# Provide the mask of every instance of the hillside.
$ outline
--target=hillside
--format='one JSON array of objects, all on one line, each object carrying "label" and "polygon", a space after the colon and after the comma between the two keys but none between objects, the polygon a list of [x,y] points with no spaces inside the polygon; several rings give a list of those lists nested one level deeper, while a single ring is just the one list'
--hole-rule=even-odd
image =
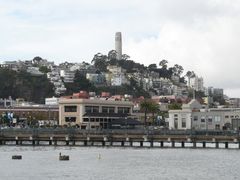
[{"label": "hillside", "polygon": [[9,69],[1,68],[0,69],[0,94],[1,98],[7,98],[10,96],[14,99],[19,98],[23,98],[27,101],[29,101],[37,103],[44,103],[45,97],[50,97],[54,95],[53,85],[50,83],[46,76],[47,75],[37,76],[33,76],[25,71],[23,71],[17,72]]}]

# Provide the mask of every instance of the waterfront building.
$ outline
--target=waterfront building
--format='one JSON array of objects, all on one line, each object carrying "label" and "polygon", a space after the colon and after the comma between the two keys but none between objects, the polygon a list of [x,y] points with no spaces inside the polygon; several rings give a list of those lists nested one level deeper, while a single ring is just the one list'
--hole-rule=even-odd
[{"label": "waterfront building", "polygon": [[[59,113],[58,110],[59,110],[57,106],[53,106],[48,105],[48,106],[43,105],[39,106],[27,105],[29,106],[16,106],[5,108],[0,108],[0,113],[3,118],[4,116],[5,115],[11,113],[13,117],[13,119],[17,119],[15,123],[21,123],[32,124],[32,125],[40,121],[43,122],[40,124],[57,124],[58,117]],[[8,119],[9,121],[10,123],[10,119]]]},{"label": "waterfront building", "polygon": [[126,119],[131,116],[133,107],[133,103],[124,99],[117,99],[109,97],[93,97],[89,98],[88,94],[86,92],[80,91],[80,93],[76,93],[70,97],[64,97],[60,98],[59,103],[59,125],[78,125],[82,129],[86,129],[109,128],[112,122],[116,120],[122,120]]},{"label": "waterfront building", "polygon": [[169,110],[169,116],[168,121],[170,130],[171,129],[180,129],[184,130],[188,129],[209,130],[217,130],[232,129],[232,120],[240,117],[240,108],[202,108],[202,106],[197,100],[193,99],[192,101],[187,104],[183,104],[182,109],[178,110]]}]

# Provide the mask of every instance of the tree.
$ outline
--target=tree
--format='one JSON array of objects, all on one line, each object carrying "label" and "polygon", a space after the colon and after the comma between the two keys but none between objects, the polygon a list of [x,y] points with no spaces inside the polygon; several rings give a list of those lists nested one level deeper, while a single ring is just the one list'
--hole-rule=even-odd
[{"label": "tree", "polygon": [[130,56],[126,54],[122,54],[122,58],[120,59],[125,60],[129,60],[130,58]]},{"label": "tree", "polygon": [[37,103],[44,103],[44,101],[46,97],[50,97],[54,95],[54,87],[52,83],[50,83],[46,76],[47,75],[39,76],[33,76],[25,71],[16,72],[16,71],[11,70],[3,68],[0,68],[0,96],[3,98],[8,98],[10,95],[13,99],[20,98],[24,98],[25,100]]},{"label": "tree", "polygon": [[87,79],[86,78],[85,76],[81,74],[79,70],[77,70],[75,74],[74,81],[73,83],[66,83],[65,85],[67,89],[68,90],[64,93],[67,94],[71,94],[77,92],[81,91],[79,90],[91,91],[95,91],[96,89],[94,85]]},{"label": "tree", "polygon": [[163,60],[159,62],[159,66],[163,67],[161,68],[163,69],[167,69],[167,67],[168,61],[164,59]]},{"label": "tree", "polygon": [[46,74],[51,71],[50,69],[45,66],[41,66],[40,68],[39,66],[39,71],[42,72]]},{"label": "tree", "polygon": [[150,64],[148,67],[149,70],[152,70],[157,69],[157,65],[155,64]]},{"label": "tree", "polygon": [[41,57],[37,56],[35,57],[34,57],[32,61],[33,61],[34,64],[39,64],[43,59]]},{"label": "tree", "polygon": [[116,50],[112,50],[108,52],[108,57],[109,61],[111,59],[117,59],[117,54]]},{"label": "tree", "polygon": [[146,127],[147,113],[151,112],[151,114],[152,112],[154,117],[154,112],[155,114],[158,110],[158,104],[157,104],[151,100],[147,99],[148,100],[144,99],[145,100],[141,102],[140,105],[141,110],[144,112],[144,124]]},{"label": "tree", "polygon": [[152,117],[153,123],[155,120],[155,113],[159,112],[159,104],[158,104],[153,101],[152,102],[150,108],[150,112],[152,113]]},{"label": "tree", "polygon": [[182,104],[175,102],[168,105],[168,107],[169,110],[174,110],[181,109],[182,105]]},{"label": "tree", "polygon": [[107,56],[100,53],[96,53],[98,54],[95,54],[91,62],[92,63],[93,63],[96,68],[103,72],[106,72],[107,71],[107,67],[108,63],[107,65],[108,58]]},{"label": "tree", "polygon": [[108,56],[108,60],[110,65],[117,65],[118,61],[117,60],[117,54],[116,50],[111,50],[110,52],[109,50]]},{"label": "tree", "polygon": [[194,72],[195,71],[187,71],[186,75],[185,75],[188,79],[188,85],[190,88],[190,80],[191,78],[196,76]]},{"label": "tree", "polygon": [[175,75],[179,76],[180,77],[183,72],[184,69],[183,68],[181,65],[175,64],[173,68],[174,74]]}]

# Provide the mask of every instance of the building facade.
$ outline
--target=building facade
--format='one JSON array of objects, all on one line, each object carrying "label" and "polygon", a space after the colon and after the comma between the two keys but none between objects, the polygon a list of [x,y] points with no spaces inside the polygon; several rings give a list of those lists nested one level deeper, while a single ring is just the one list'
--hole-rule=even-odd
[{"label": "building facade", "polygon": [[179,129],[184,130],[188,129],[207,130],[219,130],[232,129],[232,124],[233,119],[239,118],[240,116],[240,108],[215,108],[203,109],[199,103],[195,100],[193,100],[188,104],[183,106],[181,110],[170,110],[169,112],[169,116],[168,120],[170,129]]},{"label": "building facade", "polygon": [[132,114],[133,103],[129,101],[118,101],[106,98],[101,98],[79,99],[81,98],[74,99],[60,98],[59,103],[59,125],[78,125],[82,129],[95,129],[102,128],[106,129],[110,126],[108,125],[115,120],[123,119],[126,118]]}]

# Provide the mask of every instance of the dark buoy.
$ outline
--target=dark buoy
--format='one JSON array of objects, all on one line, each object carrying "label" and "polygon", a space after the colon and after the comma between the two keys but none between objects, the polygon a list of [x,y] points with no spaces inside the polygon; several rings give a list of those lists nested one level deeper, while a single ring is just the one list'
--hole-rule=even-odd
[{"label": "dark buoy", "polygon": [[12,159],[17,160],[21,160],[22,158],[22,156],[20,155],[14,155],[13,154]]},{"label": "dark buoy", "polygon": [[65,161],[69,160],[69,156],[67,155],[61,155],[61,153],[59,153],[59,160],[61,161]]}]

